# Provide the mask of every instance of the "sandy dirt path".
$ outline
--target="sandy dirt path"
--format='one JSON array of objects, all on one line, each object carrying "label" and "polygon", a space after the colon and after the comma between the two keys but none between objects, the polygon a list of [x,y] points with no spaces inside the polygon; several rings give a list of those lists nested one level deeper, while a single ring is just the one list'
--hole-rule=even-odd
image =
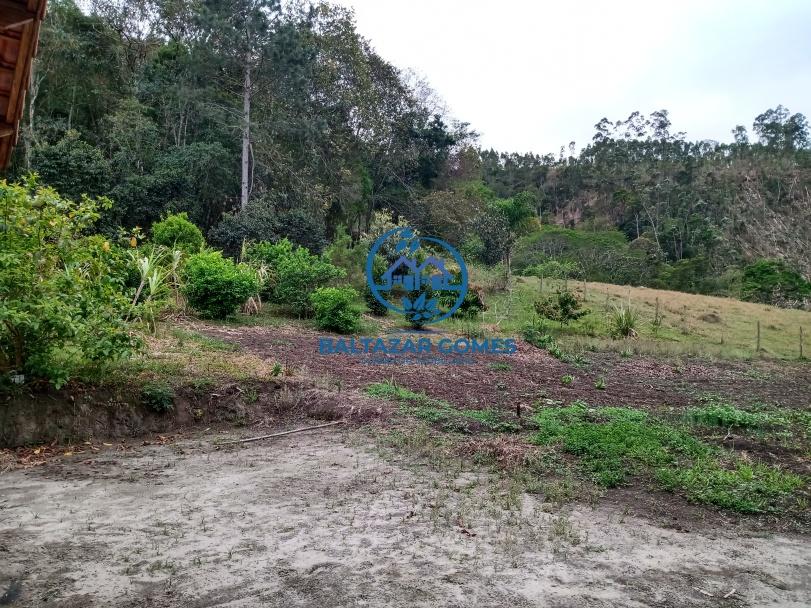
[{"label": "sandy dirt path", "polygon": [[0,479],[0,605],[79,607],[108,606],[143,607],[355,606],[390,607],[485,606],[518,608],[532,606],[807,606],[811,593],[811,547],[806,537],[773,534],[753,536],[738,528],[686,533],[662,528],[608,506],[551,508],[535,497],[514,494],[506,481],[481,471],[429,467],[400,454],[382,453],[367,433],[329,430],[234,448],[215,448],[212,435],[168,445],[139,447],[124,453],[101,453],[89,461],[69,458],[32,469],[6,471]]}]

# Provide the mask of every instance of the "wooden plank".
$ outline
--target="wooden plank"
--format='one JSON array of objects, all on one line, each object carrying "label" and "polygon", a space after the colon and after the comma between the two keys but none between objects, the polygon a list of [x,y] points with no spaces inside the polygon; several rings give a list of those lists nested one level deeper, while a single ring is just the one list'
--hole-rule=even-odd
[{"label": "wooden plank", "polygon": [[31,58],[30,53],[32,46],[32,35],[34,30],[33,23],[25,26],[22,38],[20,44],[19,54],[9,98],[9,103],[5,118],[6,122],[14,122],[22,113],[20,104],[23,97],[23,92],[22,88],[27,79],[26,75],[30,67]]},{"label": "wooden plank", "polygon": [[37,12],[28,10],[27,5],[13,0],[0,0],[0,30],[18,27],[32,22],[37,17]]},{"label": "wooden plank", "polygon": [[0,138],[4,137],[8,137],[14,134],[16,130],[14,125],[4,122],[0,122]]}]

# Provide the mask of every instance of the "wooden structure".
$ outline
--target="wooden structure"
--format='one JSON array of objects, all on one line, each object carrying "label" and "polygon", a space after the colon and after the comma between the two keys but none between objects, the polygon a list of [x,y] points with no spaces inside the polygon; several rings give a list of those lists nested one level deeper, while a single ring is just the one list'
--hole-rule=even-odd
[{"label": "wooden structure", "polygon": [[37,50],[40,25],[45,13],[46,0],[0,0],[0,169],[5,168],[9,163],[14,146],[17,140],[20,121],[24,111],[25,97],[30,81],[32,60]]}]

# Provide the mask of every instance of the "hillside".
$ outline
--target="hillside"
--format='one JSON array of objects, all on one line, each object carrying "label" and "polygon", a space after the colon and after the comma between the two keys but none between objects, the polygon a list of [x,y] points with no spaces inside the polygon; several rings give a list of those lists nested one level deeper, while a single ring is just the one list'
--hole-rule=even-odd
[{"label": "hillside", "polygon": [[[591,313],[563,329],[553,322],[546,323],[548,331],[559,335],[562,342],[582,352],[592,348],[660,355],[692,355],[739,359],[748,359],[760,357],[797,360],[800,355],[800,326],[804,333],[804,356],[811,356],[811,312],[785,309],[727,298],[640,287],[633,287],[593,282],[553,280],[545,279],[542,291],[540,279],[536,277],[518,277],[511,291],[494,294],[486,300],[490,308],[482,314],[482,325],[504,332],[519,332],[533,317],[532,303],[543,294],[549,294],[566,286],[583,299],[585,289],[584,305]],[[612,340],[609,335],[609,324],[614,309],[629,306],[639,314],[637,329],[638,337],[634,339]],[[758,320],[761,328],[761,351],[756,353]],[[654,325],[658,301],[661,324],[657,331]]]}]

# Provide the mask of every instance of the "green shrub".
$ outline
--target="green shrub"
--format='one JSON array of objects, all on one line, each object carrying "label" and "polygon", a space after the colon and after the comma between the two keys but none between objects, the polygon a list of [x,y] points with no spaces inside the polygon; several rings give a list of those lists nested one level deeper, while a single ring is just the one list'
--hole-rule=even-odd
[{"label": "green shrub", "polygon": [[354,289],[347,287],[328,287],[316,289],[310,296],[314,311],[316,322],[319,328],[336,331],[340,333],[351,333],[357,329],[360,317],[360,313],[355,306],[354,302],[358,294]]},{"label": "green shrub", "polygon": [[571,291],[559,291],[555,294],[547,296],[535,302],[534,308],[539,317],[559,322],[562,325],[566,325],[571,322],[580,318],[589,313],[589,310],[580,310],[581,306],[581,302]]},{"label": "green shrub", "polygon": [[811,284],[781,260],[759,260],[744,268],[742,280],[742,299],[749,301],[786,306],[797,306],[802,304],[804,299],[811,297]]},{"label": "green shrub", "polygon": [[247,261],[265,264],[271,267],[276,267],[280,259],[293,253],[294,245],[288,239],[284,238],[274,243],[263,241],[251,244],[246,248],[245,257]]},{"label": "green shrub", "polygon": [[591,281],[638,284],[649,282],[656,271],[657,264],[646,251],[632,246],[623,233],[615,230],[576,230],[555,226],[546,225],[517,240],[513,257],[513,268],[522,275],[530,267],[548,263],[554,261],[577,272],[578,276],[570,276],[570,278],[585,278]]},{"label": "green shrub", "polygon": [[160,413],[171,411],[174,406],[174,392],[172,388],[168,383],[161,381],[153,381],[145,383],[141,391],[141,396],[142,402],[156,412]]},{"label": "green shrub", "polygon": [[[364,273],[364,291],[363,289],[364,300],[371,313],[376,316],[385,316],[388,312],[388,308],[376,298],[368,284],[368,282],[365,278],[365,271]],[[386,264],[385,259],[378,254],[373,261],[373,274],[376,281],[386,272]]]},{"label": "green shrub", "polygon": [[245,208],[232,213],[224,214],[220,223],[210,233],[210,239],[229,254],[236,256],[245,241],[276,241],[286,237],[294,244],[305,247],[312,251],[321,252],[326,244],[324,219],[320,214],[314,214],[299,208],[287,209],[288,201],[273,195],[265,195],[249,202]]},{"label": "green shrub", "polygon": [[583,277],[583,271],[581,267],[577,262],[567,261],[549,260],[549,261],[527,267],[522,274],[529,276],[534,276],[555,279],[575,279]]},{"label": "green shrub", "polygon": [[613,311],[609,320],[609,328],[611,336],[615,338],[634,337],[637,335],[636,328],[639,320],[639,316],[636,310],[629,306],[615,306]]},{"label": "green shrub", "polygon": [[184,292],[190,305],[206,318],[223,319],[235,313],[238,308],[259,290],[259,282],[255,272],[244,264],[237,265],[232,260],[224,258],[219,251],[208,251],[191,256],[187,262],[184,271],[185,285]]},{"label": "green shrub", "polygon": [[190,254],[199,252],[205,244],[203,235],[199,228],[188,219],[187,213],[183,212],[178,214],[170,215],[152,225],[152,241],[156,244],[172,249],[178,249]]},{"label": "green shrub", "polygon": [[99,208],[109,208],[110,202],[104,198],[97,201],[84,197],[76,203],[62,198],[52,188],[37,188],[33,180],[25,185],[10,185],[0,180],[0,358],[0,373],[16,372],[27,377],[48,379],[56,386],[62,386],[82,365],[92,361],[108,361],[129,356],[141,343],[129,327],[130,296],[125,294],[127,256],[99,235],[87,236],[99,216]]},{"label": "green shrub", "polygon": [[373,315],[382,317],[387,315],[389,310],[386,306],[377,299],[368,285],[366,285],[364,289],[363,296],[368,309]]},{"label": "green shrub", "polygon": [[278,258],[276,265],[276,283],[273,294],[274,301],[288,307],[295,313],[299,315],[309,316],[313,311],[310,296],[316,289],[327,286],[331,282],[345,277],[345,271],[335,266],[319,256],[311,254],[306,248],[299,247]]}]

